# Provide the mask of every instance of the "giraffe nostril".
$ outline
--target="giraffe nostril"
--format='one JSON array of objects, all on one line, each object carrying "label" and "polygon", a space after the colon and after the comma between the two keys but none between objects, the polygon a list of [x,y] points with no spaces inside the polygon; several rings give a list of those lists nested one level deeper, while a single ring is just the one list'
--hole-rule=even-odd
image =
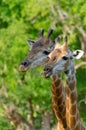
[{"label": "giraffe nostril", "polygon": [[52,69],[52,67],[50,66],[45,66],[44,71],[51,71]]},{"label": "giraffe nostril", "polygon": [[30,62],[28,61],[23,61],[21,64],[21,65],[26,66],[30,64]]},{"label": "giraffe nostril", "polygon": [[45,66],[44,71],[48,71],[50,69],[46,67]]},{"label": "giraffe nostril", "polygon": [[27,65],[27,62],[24,62],[23,64],[24,66]]}]

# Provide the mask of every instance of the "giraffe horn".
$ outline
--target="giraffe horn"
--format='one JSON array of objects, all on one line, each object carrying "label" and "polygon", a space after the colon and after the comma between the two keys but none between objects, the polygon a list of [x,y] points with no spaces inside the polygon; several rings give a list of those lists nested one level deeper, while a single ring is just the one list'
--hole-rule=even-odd
[{"label": "giraffe horn", "polygon": [[66,35],[64,38],[64,42],[63,46],[65,50],[67,49],[68,45],[68,39]]},{"label": "giraffe horn", "polygon": [[53,32],[53,29],[49,29],[47,36],[45,40],[44,44],[49,44],[50,42],[50,37]]},{"label": "giraffe horn", "polygon": [[67,44],[68,39],[66,35],[64,38],[65,43],[66,42]]},{"label": "giraffe horn", "polygon": [[47,38],[49,38],[53,32],[53,29],[49,29],[48,33]]},{"label": "giraffe horn", "polygon": [[60,45],[61,38],[58,36],[55,40],[56,45],[55,43],[55,49],[59,47],[57,46],[61,46]]},{"label": "giraffe horn", "polygon": [[43,37],[44,33],[44,29],[41,29],[38,35],[38,37]]},{"label": "giraffe horn", "polygon": [[59,36],[55,39],[56,44],[57,43],[60,43],[61,39]]}]

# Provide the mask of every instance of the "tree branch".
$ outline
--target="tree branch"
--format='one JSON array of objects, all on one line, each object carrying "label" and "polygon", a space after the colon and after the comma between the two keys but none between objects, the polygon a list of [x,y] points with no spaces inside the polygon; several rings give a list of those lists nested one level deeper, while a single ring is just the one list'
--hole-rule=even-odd
[{"label": "tree branch", "polygon": [[80,105],[83,101],[86,105],[86,96],[85,98],[79,101],[79,107]]},{"label": "tree branch", "polygon": [[86,62],[82,62],[78,64],[75,66],[75,68],[76,70],[80,68],[81,66],[86,65]]},{"label": "tree branch", "polygon": [[7,106],[9,107],[5,106],[6,113],[5,114],[8,120],[8,121],[12,122],[12,123],[16,130],[20,130],[18,129],[24,130],[24,128],[27,130],[35,130],[32,125],[25,120],[19,113],[17,113],[16,109],[12,103],[11,105]]}]

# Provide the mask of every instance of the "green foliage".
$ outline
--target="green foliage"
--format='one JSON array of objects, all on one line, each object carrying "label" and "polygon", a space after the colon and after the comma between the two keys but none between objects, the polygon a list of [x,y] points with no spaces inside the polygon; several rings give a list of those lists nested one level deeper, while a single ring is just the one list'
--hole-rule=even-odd
[{"label": "green foliage", "polygon": [[[3,116],[4,117],[0,117],[0,129],[3,130],[9,130],[7,129],[11,130],[10,129],[14,130],[11,124],[9,123],[11,122],[7,122],[6,118]],[[4,127],[3,128],[3,126],[4,126]]]},{"label": "green foliage", "polygon": [[[78,20],[73,18],[73,15],[76,14],[79,16],[81,21],[83,25],[83,28],[86,29],[86,15],[85,17],[86,11],[86,4],[85,0],[70,1],[60,0],[57,3],[57,0],[52,1],[46,0],[47,1],[39,0],[14,0],[16,1],[8,0],[0,0],[0,101],[1,105],[0,112],[0,129],[3,130],[13,129],[11,125],[7,120],[5,117],[4,112],[3,106],[12,103],[14,103],[16,107],[18,112],[26,119],[27,119],[27,114],[30,114],[30,110],[28,110],[27,103],[28,99],[31,99],[32,104],[34,108],[34,111],[33,116],[36,120],[36,128],[39,130],[41,129],[41,115],[45,110],[50,111],[51,111],[51,83],[49,79],[43,79],[40,74],[42,70],[42,68],[29,70],[28,71],[27,73],[19,73],[18,70],[18,66],[25,57],[29,51],[29,47],[26,43],[27,39],[36,39],[38,31],[39,31],[41,27],[45,29],[45,35],[47,34],[46,33],[50,27],[55,27],[55,22],[57,22],[59,19],[58,15],[57,10],[58,7],[63,10],[69,12],[70,17],[71,18],[65,22],[67,23],[57,23],[58,24],[55,29],[55,34],[54,32],[53,37],[55,37],[63,32],[63,26],[64,24],[68,25],[72,24],[76,25],[78,22]],[[86,66],[77,71],[77,80],[79,81],[78,86],[79,100],[83,99],[85,97],[86,93],[86,84],[85,82],[86,76]],[[80,42],[78,38],[79,33],[75,30],[73,34],[69,36],[69,40],[70,46],[72,49],[81,48]],[[83,102],[83,104],[80,108],[81,115],[85,125],[86,123],[86,108],[85,110],[86,106]],[[53,10],[53,7],[55,7],[55,10]],[[81,75],[85,75],[83,78]]]}]

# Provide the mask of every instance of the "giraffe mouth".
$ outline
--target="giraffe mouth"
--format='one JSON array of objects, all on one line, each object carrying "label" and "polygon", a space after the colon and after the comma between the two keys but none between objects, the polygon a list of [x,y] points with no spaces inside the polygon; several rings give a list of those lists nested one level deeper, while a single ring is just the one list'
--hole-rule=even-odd
[{"label": "giraffe mouth", "polygon": [[45,66],[43,73],[42,71],[42,76],[46,78],[50,77],[52,74],[52,67],[50,66]]},{"label": "giraffe mouth", "polygon": [[29,67],[26,67],[22,65],[20,65],[18,69],[20,72],[24,72],[28,70]]},{"label": "giraffe mouth", "polygon": [[31,64],[31,62],[27,60],[28,61],[23,61],[19,66],[19,70],[20,72],[24,72],[28,70],[30,68]]}]

